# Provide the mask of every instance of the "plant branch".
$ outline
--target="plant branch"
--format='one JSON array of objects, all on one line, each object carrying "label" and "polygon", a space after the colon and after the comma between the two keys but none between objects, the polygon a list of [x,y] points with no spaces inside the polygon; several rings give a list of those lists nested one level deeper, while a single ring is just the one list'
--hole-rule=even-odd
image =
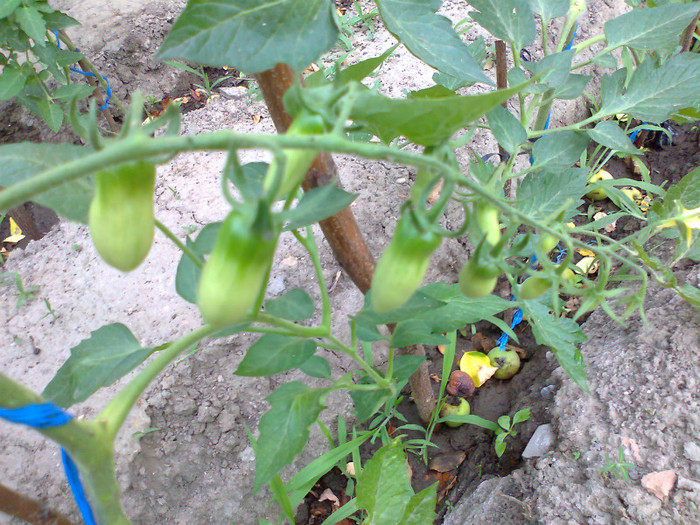
[{"label": "plant branch", "polygon": [[16,492],[1,484],[0,485],[0,512],[20,519],[32,525],[77,525],[66,517],[52,509],[47,507],[43,501],[33,499],[20,493]]},{"label": "plant branch", "polygon": [[97,421],[104,421],[106,425],[106,431],[111,443],[132,407],[138,398],[146,388],[165,368],[173,360],[183,351],[207,336],[213,334],[217,330],[208,325],[204,325],[182,337],[159,352],[155,358],[113,398],[97,417]]},{"label": "plant branch", "polygon": [[203,267],[203,263],[186,244],[179,240],[171,230],[158,220],[156,218],[155,223],[156,227],[169,239],[199,268],[202,269]]}]

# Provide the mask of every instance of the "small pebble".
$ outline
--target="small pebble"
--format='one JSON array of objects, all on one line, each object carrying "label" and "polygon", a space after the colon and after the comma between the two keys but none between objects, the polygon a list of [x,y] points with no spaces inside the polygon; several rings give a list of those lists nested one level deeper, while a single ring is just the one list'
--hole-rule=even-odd
[{"label": "small pebble", "polygon": [[647,491],[661,500],[666,500],[669,496],[671,491],[675,485],[677,480],[677,476],[675,472],[671,470],[649,473],[642,478],[641,484]]},{"label": "small pebble", "polygon": [[523,458],[533,458],[542,456],[550,449],[554,441],[554,437],[551,424],[546,424],[538,426],[527,445],[522,455]]},{"label": "small pebble", "polygon": [[402,177],[396,180],[397,183],[402,184],[406,182],[406,178]]},{"label": "small pebble", "polygon": [[556,387],[555,385],[549,385],[542,388],[540,393],[543,398],[547,398],[551,397]]}]

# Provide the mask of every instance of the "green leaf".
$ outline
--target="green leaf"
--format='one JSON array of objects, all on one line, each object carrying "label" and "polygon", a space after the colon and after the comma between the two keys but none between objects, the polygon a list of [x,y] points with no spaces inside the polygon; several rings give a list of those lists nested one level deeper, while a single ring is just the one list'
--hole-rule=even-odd
[{"label": "green leaf", "polygon": [[689,284],[683,284],[675,288],[680,296],[695,308],[695,309],[700,310],[700,290],[696,287]]},{"label": "green leaf", "polygon": [[301,321],[312,317],[315,308],[312,300],[306,292],[300,288],[295,288],[279,297],[269,300],[265,304],[265,311],[274,316],[293,321]]},{"label": "green leaf", "polygon": [[31,7],[22,7],[15,12],[16,19],[20,27],[37,45],[42,46],[45,40],[46,26],[44,20],[39,11]]},{"label": "green leaf", "polygon": [[540,168],[544,167],[551,172],[562,170],[569,168],[579,159],[581,154],[586,148],[589,142],[589,137],[583,133],[578,133],[571,131],[567,131],[559,133],[554,133],[542,137],[534,143],[532,152],[533,158],[533,168]]},{"label": "green leaf", "polygon": [[527,409],[522,409],[515,413],[513,417],[513,426],[517,424],[521,423],[529,419],[531,414],[531,412],[529,408],[525,408]]},{"label": "green leaf", "polygon": [[408,466],[400,439],[396,439],[378,450],[370,460],[366,463],[362,472],[357,478],[356,497],[358,508],[363,509],[368,513],[368,517],[363,523],[367,525],[382,525],[402,523],[401,519],[413,493],[409,480]]},{"label": "green leaf", "polygon": [[438,345],[444,344],[448,341],[442,336],[434,333],[427,321],[415,319],[399,323],[396,327],[391,339],[391,347],[396,348],[401,348],[417,344]]},{"label": "green leaf", "polygon": [[46,23],[47,29],[52,30],[62,30],[71,27],[80,25],[80,22],[73,18],[63,13],[58,11],[53,12],[44,14],[43,17]]},{"label": "green leaf", "polygon": [[[183,254],[179,261],[176,273],[176,291],[182,298],[191,303],[195,304],[197,299],[198,284],[201,273],[200,268],[187,256]],[[211,252],[221,226],[221,222],[217,222],[209,224],[202,229],[194,242],[187,239],[186,244],[200,259],[203,263],[203,256]]]},{"label": "green leaf", "polygon": [[578,98],[584,91],[588,83],[592,79],[589,76],[577,74],[569,74],[565,82],[556,88],[553,97],[560,99],[569,100]]},{"label": "green leaf", "polygon": [[355,81],[359,82],[368,76],[378,68],[395,50],[399,44],[396,44],[390,48],[379,56],[367,59],[351,65],[340,71],[339,76],[340,83],[343,84]]},{"label": "green leaf", "polygon": [[404,511],[404,515],[398,523],[405,525],[423,525],[431,523],[435,520],[436,516],[435,510],[437,499],[437,491],[438,483],[434,483],[411,497]]},{"label": "green leaf", "polygon": [[495,91],[486,94],[437,98],[390,99],[369,90],[359,94],[352,109],[351,118],[356,122],[368,125],[369,130],[378,136],[382,141],[387,142],[401,135],[418,144],[427,146],[434,145],[447,139],[455,132],[483,115],[522,89],[523,84],[508,89]]},{"label": "green leaf", "polygon": [[69,84],[67,85],[59,86],[52,94],[55,99],[62,100],[69,100],[75,99],[79,100],[88,97],[93,93],[94,89],[93,86],[77,84]]},{"label": "green leaf", "polygon": [[428,312],[416,315],[416,319],[426,321],[434,333],[444,333],[463,328],[467,324],[471,324],[483,320],[495,322],[495,315],[513,306],[513,303],[495,295],[491,295],[478,299],[467,298],[461,292],[458,284],[448,285],[444,283],[435,283],[424,287],[419,291],[445,304]]},{"label": "green leaf", "polygon": [[545,57],[537,62],[522,62],[523,67],[529,70],[534,75],[539,76],[539,83],[543,84],[550,88],[555,88],[564,84],[568,78],[574,54],[574,50],[569,50],[545,56]]},{"label": "green leaf", "polygon": [[569,10],[570,4],[570,0],[527,0],[532,10],[539,15],[542,19],[549,20],[560,17],[565,16]]},{"label": "green leaf", "polygon": [[311,224],[318,222],[337,213],[352,203],[358,195],[349,193],[341,189],[334,185],[327,185],[315,188],[305,193],[296,207],[283,214],[283,218],[289,222],[284,228],[285,231],[293,230]]},{"label": "green leaf", "polygon": [[700,6],[691,3],[684,5],[673,4],[660,7],[632,10],[604,23],[604,31],[608,47],[613,48],[624,46],[628,46],[635,49],[650,50],[671,50],[679,44],[679,37],[700,10]]},{"label": "green leaf", "polygon": [[14,12],[21,4],[21,0],[4,0],[3,5],[0,5],[0,19],[8,16]]},{"label": "green leaf", "polygon": [[332,370],[327,360],[320,356],[313,355],[302,364],[298,368],[307,375],[318,378],[331,379]]},{"label": "green leaf", "polygon": [[[432,78],[435,83],[443,86],[453,91],[455,91],[461,88],[473,85],[474,82],[462,80],[447,74],[439,72],[434,73]],[[483,69],[484,62],[487,56],[486,45],[483,36],[480,36],[474,41],[467,46],[468,52],[479,65],[479,67]]]},{"label": "green leaf", "polygon": [[393,374],[392,376],[399,391],[406,384],[411,376],[418,370],[422,363],[426,360],[426,356],[414,355],[402,355],[395,357],[394,362]]},{"label": "green leaf", "polygon": [[372,310],[370,297],[371,291],[365,296],[365,306],[353,319],[359,323],[374,325],[396,323],[417,317],[420,314],[432,311],[443,305],[442,302],[431,297],[419,290],[410,298],[408,302],[401,307],[391,311],[379,314]]},{"label": "green leaf", "polygon": [[524,47],[532,43],[536,36],[536,28],[533,14],[526,0],[467,0],[478,11],[470,13],[471,18],[497,38],[512,43],[518,53]]},{"label": "green leaf", "polygon": [[686,210],[694,209],[700,207],[700,166],[686,174],[679,182],[668,189],[664,198],[664,209],[670,211],[675,207],[675,202],[679,202]]},{"label": "green leaf", "polygon": [[0,100],[7,100],[12,98],[21,92],[25,85],[26,77],[21,69],[5,66],[2,73],[0,76]]},{"label": "green leaf", "polygon": [[435,13],[441,7],[441,0],[376,0],[380,14],[387,29],[416,56],[427,64],[442,72],[462,81],[492,83],[483,73],[479,65],[469,52],[468,48],[454,30],[449,19]]},{"label": "green leaf", "polygon": [[[358,422],[362,423],[377,413],[377,412],[392,396],[391,390],[386,389],[369,390],[351,390],[349,394],[354,404]],[[373,384],[373,382],[365,377],[358,380],[358,384]]]},{"label": "green leaf", "polygon": [[[28,179],[58,165],[72,161],[88,153],[86,148],[70,144],[26,143],[19,143],[0,146],[0,164],[2,168],[0,172],[0,185],[6,187]],[[45,192],[32,197],[32,201],[43,206],[50,208],[66,219],[87,224],[87,216],[89,207],[94,191],[94,177],[85,177],[78,180],[66,183]]]},{"label": "green leaf", "polygon": [[505,108],[501,106],[497,106],[488,113],[487,116],[490,128],[498,143],[511,155],[515,153],[520,145],[527,140],[527,133],[521,122]]},{"label": "green leaf", "polygon": [[63,111],[59,105],[52,102],[49,99],[43,98],[38,101],[38,109],[41,116],[52,131],[57,132],[59,131],[63,122]]},{"label": "green leaf", "polygon": [[264,414],[259,423],[258,428],[260,435],[255,446],[256,465],[253,493],[257,491],[285,466],[289,464],[304,448],[308,441],[310,428],[314,423],[325,406],[323,404],[329,389],[312,389],[299,382],[291,382],[281,386],[266,399],[272,407]]},{"label": "green leaf", "polygon": [[89,338],[82,341],[71,350],[71,355],[61,367],[46,387],[42,395],[50,399],[62,408],[67,408],[86,399],[101,387],[109,386],[132,370],[141,363],[153,352],[154,348],[142,348],[126,326],[118,323],[104,326],[93,332]]},{"label": "green leaf", "polygon": [[585,365],[580,350],[574,345],[586,341],[586,337],[576,322],[568,318],[557,317],[551,314],[548,307],[535,301],[524,301],[520,303],[525,316],[528,321],[538,343],[549,347],[568,376],[583,390],[588,393],[589,389],[587,383]]},{"label": "green leaf", "polygon": [[620,113],[626,113],[639,120],[658,123],[668,119],[679,110],[700,105],[700,92],[689,87],[700,84],[700,55],[696,53],[682,53],[671,58],[660,67],[656,68],[651,60],[645,60],[633,74],[626,91],[623,92],[621,84],[624,78],[624,70],[618,71],[612,78],[605,76],[601,82],[601,96],[603,103],[595,117],[599,118]]},{"label": "green leaf", "polygon": [[158,53],[157,59],[178,58],[215,67],[233,66],[248,73],[258,73],[272,68],[278,63],[285,63],[297,71],[302,70],[336,43],[338,32],[333,15],[334,5],[326,0],[218,0],[214,2],[207,0],[189,0],[186,7],[176,21]]},{"label": "green leaf", "polygon": [[582,202],[580,198],[585,192],[588,170],[581,168],[571,168],[559,173],[547,171],[527,175],[517,189],[517,207],[521,212],[529,214],[541,220],[560,209],[567,199],[571,199],[571,204],[564,217],[568,219],[577,213],[576,209]]},{"label": "green leaf", "polygon": [[477,426],[495,432],[500,432],[500,427],[496,423],[476,415],[470,414],[468,415],[453,415],[443,418],[439,418],[436,423],[447,422],[464,423]]},{"label": "green leaf", "polygon": [[314,355],[316,348],[316,343],[312,340],[299,338],[276,334],[264,334],[250,347],[235,373],[240,376],[256,377],[273,375],[293,369],[301,365]]},{"label": "green leaf", "polygon": [[610,121],[601,121],[596,124],[595,128],[586,130],[591,139],[604,146],[614,151],[633,154],[640,154],[641,152],[637,149],[624,131],[616,124]]}]

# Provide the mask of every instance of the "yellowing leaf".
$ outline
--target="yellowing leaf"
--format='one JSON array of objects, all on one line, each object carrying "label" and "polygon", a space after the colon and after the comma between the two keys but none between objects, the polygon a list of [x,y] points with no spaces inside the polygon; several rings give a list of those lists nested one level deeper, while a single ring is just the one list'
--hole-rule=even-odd
[{"label": "yellowing leaf", "polygon": [[576,251],[581,255],[584,257],[594,257],[595,253],[592,251],[587,249],[581,248],[577,248]]},{"label": "yellowing leaf", "polygon": [[26,236],[22,234],[21,228],[16,224],[13,218],[10,217],[9,222],[10,220],[10,236],[4,239],[3,242],[8,243],[15,244],[21,240]]}]

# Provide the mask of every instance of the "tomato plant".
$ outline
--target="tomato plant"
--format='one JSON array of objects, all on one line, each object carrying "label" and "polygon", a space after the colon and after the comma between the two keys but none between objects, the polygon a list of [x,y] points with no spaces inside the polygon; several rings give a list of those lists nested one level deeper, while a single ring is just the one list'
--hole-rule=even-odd
[{"label": "tomato plant", "polygon": [[[0,409],[7,420],[28,406],[50,406],[58,414],[140,366],[138,373],[93,420],[64,419],[56,426],[33,425],[64,448],[79,472],[97,524],[129,523],[120,503],[113,461],[113,440],[139,395],[177,356],[203,339],[246,332],[260,334],[236,370],[242,376],[267,376],[297,369],[326,381],[322,388],[296,381],[284,384],[266,399],[271,406],[257,425],[255,491],[269,484],[285,518],[293,523],[293,509],[319,476],[370,439],[383,438],[385,446],[357,477],[357,497],[342,512],[362,511],[372,523],[399,523],[416,505],[419,523],[434,518],[434,488],[415,495],[400,476],[401,505],[376,505],[372,496],[385,489],[372,474],[385,468],[405,472],[401,447],[380,426],[358,432],[284,484],[278,473],[301,452],[331,393],[342,389],[352,398],[358,423],[389,413],[403,387],[432,389],[418,372],[425,357],[401,350],[416,344],[442,344],[444,335],[480,318],[498,324],[497,314],[519,305],[538,343],[549,346],[568,375],[584,390],[589,389],[578,344],[585,339],[574,319],[560,316],[564,303],[557,293],[545,294],[555,282],[568,281],[574,249],[591,250],[601,265],[597,277],[583,276],[579,287],[564,286],[581,297],[577,318],[599,305],[618,321],[642,307],[649,280],[671,288],[698,308],[700,291],[678,282],[671,268],[647,253],[644,243],[661,233],[676,240],[675,260],[697,251],[700,169],[693,170],[674,187],[658,188],[646,180],[607,180],[594,183],[622,203],[631,200],[616,186],[641,188],[655,198],[647,213],[629,206],[624,211],[643,223],[640,231],[615,240],[589,222],[566,227],[591,189],[587,184],[613,155],[639,156],[626,130],[609,120],[618,113],[656,123],[700,110],[699,84],[700,54],[678,51],[679,36],[700,12],[698,3],[672,4],[633,10],[605,23],[604,33],[575,44],[576,27],[585,1],[470,0],[472,20],[493,36],[511,44],[513,66],[507,84],[495,88],[474,48],[465,45],[447,18],[434,13],[440,2],[414,2],[415,10],[396,0],[375,0],[382,23],[412,54],[436,70],[434,86],[395,100],[362,83],[395,49],[344,68],[338,63],[328,79],[323,70],[299,82],[297,74],[334,45],[339,33],[332,0],[300,1],[190,0],[159,50],[158,59],[180,59],[208,66],[233,66],[256,76],[282,135],[241,134],[230,130],[184,136],[179,134],[179,115],[174,105],[154,120],[143,122],[143,96],[133,96],[121,130],[101,128],[95,99],[85,112],[78,103],[95,89],[72,83],[61,68],[87,59],[73,50],[57,53],[55,33],[76,22],[52,9],[42,0],[22,0],[0,6],[0,66],[0,99],[17,98],[54,128],[68,121],[85,145],[18,144],[1,146],[0,212],[32,198],[70,220],[90,223],[93,240],[104,261],[126,271],[143,261],[157,227],[183,252],[175,272],[178,294],[199,306],[204,323],[179,339],[143,349],[126,326],[115,324],[100,328],[81,344],[40,395],[0,372]],[[419,175],[392,239],[375,270],[349,206],[355,197],[339,187],[332,175],[332,152],[416,167]],[[184,151],[227,151],[228,161],[220,176],[226,220],[205,226],[195,239],[180,239],[153,216],[153,167]],[[312,325],[298,323],[313,318],[314,303],[304,290],[265,301],[268,273],[281,231],[289,231],[308,253],[319,284],[321,321]],[[332,330],[333,315],[312,225],[319,222],[334,252],[360,289],[373,298],[351,319],[351,336],[343,341]],[[563,127],[547,127],[553,102],[589,95],[586,86],[599,80],[574,72],[591,63],[607,68],[591,116]],[[456,283],[432,283],[420,288],[432,255],[444,238],[459,238],[471,253]],[[487,126],[504,152],[498,166],[475,157],[463,171],[455,153],[467,140],[453,135]],[[523,415],[488,423],[463,411],[458,417],[496,432],[499,454]],[[537,253],[541,268],[523,283],[513,302],[492,293],[501,274],[513,287],[532,271]],[[341,375],[315,352],[319,348],[347,355],[357,368]],[[238,151],[264,148],[274,155],[268,167],[239,164]],[[438,407],[433,397],[415,396],[426,424],[435,425]],[[523,60],[521,51],[535,42],[538,20],[544,32],[541,60]],[[388,339],[390,350],[387,367],[375,365],[372,345]],[[448,204],[464,210],[462,224],[446,227],[441,221]],[[84,349],[101,352],[98,368],[77,366],[92,358]],[[551,47],[546,28],[554,18],[562,22]],[[558,244],[563,260],[543,258]],[[521,152],[532,159],[526,168],[515,162]],[[380,325],[392,325],[392,336],[381,335]],[[358,131],[377,140],[354,141]],[[479,84],[479,94],[457,90]],[[613,312],[612,303],[626,307],[622,316]],[[503,190],[518,178],[513,196]],[[513,98],[517,111],[501,106]]]}]

